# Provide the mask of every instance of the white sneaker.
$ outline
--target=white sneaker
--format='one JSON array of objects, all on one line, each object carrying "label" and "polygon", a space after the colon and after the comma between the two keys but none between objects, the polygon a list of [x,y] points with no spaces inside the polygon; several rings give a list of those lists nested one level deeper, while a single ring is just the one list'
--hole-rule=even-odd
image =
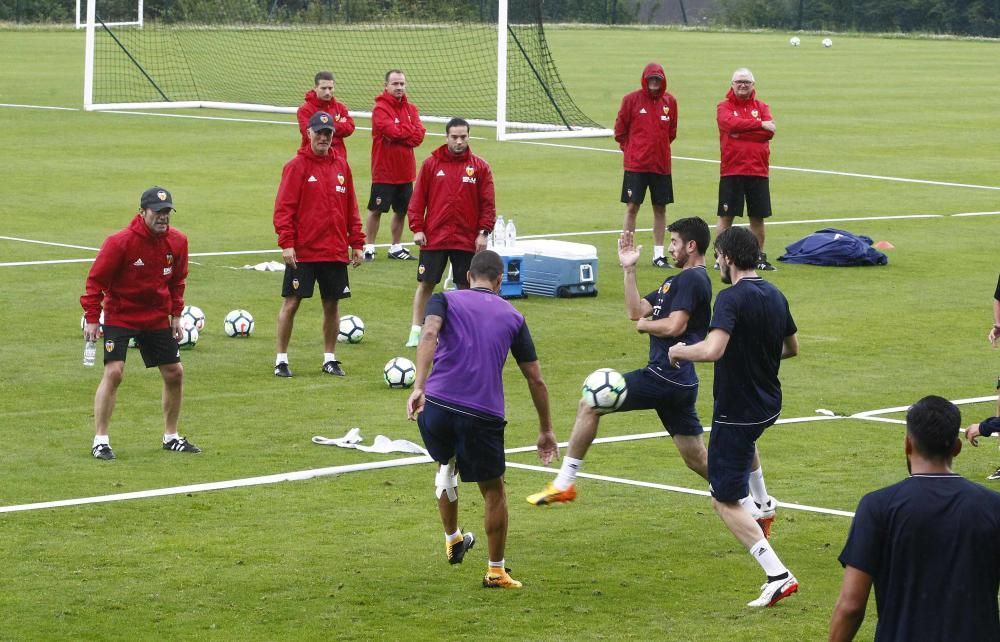
[{"label": "white sneaker", "polygon": [[768,607],[772,606],[782,599],[798,591],[798,583],[796,578],[789,573],[787,578],[765,583],[761,586],[762,591],[760,597],[753,601],[747,603],[747,607]]}]

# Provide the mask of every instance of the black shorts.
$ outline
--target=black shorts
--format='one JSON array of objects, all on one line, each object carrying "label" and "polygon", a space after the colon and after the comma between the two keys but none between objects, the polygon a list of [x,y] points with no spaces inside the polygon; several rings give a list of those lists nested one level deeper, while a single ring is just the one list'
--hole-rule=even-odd
[{"label": "black shorts", "polygon": [[104,335],[103,340],[104,364],[115,361],[126,361],[129,340],[134,338],[143,360],[145,367],[150,368],[157,366],[180,363],[180,350],[171,328],[145,331],[114,326],[104,325],[103,330]]},{"label": "black shorts", "polygon": [[622,184],[621,203],[643,204],[647,188],[650,192],[652,204],[656,206],[664,206],[674,202],[672,186],[672,176],[650,172],[635,172],[625,171]]},{"label": "black shorts", "polygon": [[743,426],[721,425],[713,421],[708,448],[708,471],[711,495],[720,502],[737,502],[749,494],[749,476],[755,451],[755,442],[772,423]]},{"label": "black shorts", "polygon": [[453,280],[458,287],[463,289],[469,287],[467,275],[475,252],[467,252],[459,250],[420,250],[417,271],[417,282],[439,283],[443,275],[446,263],[451,261]]},{"label": "black shorts", "polygon": [[647,369],[623,373],[627,388],[627,395],[621,406],[614,412],[654,409],[666,430],[673,436],[681,435],[694,436],[701,435],[704,431],[695,407],[698,390],[698,385],[686,388],[665,382]]},{"label": "black shorts", "polygon": [[418,417],[417,421],[423,441],[431,457],[440,464],[447,464],[452,457],[456,457],[456,467],[463,481],[468,482],[488,481],[502,477],[505,471],[504,434],[505,420],[477,415],[461,410],[444,406],[428,400]]},{"label": "black shorts", "polygon": [[313,296],[315,282],[318,282],[322,300],[338,300],[351,297],[347,267],[346,263],[332,262],[298,262],[295,270],[286,265],[282,289],[282,297],[295,296],[299,298],[309,298]]},{"label": "black shorts", "polygon": [[719,188],[718,209],[717,213],[719,217],[734,217],[743,215],[745,200],[748,216],[754,218],[767,218],[772,216],[768,177],[755,176],[734,176],[720,176]]},{"label": "black shorts", "polygon": [[370,193],[370,197],[367,207],[369,211],[387,212],[391,207],[397,215],[402,216],[406,214],[413,190],[413,183],[394,184],[372,183]]}]

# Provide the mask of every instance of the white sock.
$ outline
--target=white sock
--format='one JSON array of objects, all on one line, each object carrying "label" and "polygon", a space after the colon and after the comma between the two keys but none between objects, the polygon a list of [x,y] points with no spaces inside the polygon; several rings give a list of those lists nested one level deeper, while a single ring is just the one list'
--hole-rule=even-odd
[{"label": "white sock", "polygon": [[751,471],[749,477],[749,486],[751,495],[754,499],[754,501],[762,506],[766,505],[770,499],[766,487],[763,476],[762,467]]},{"label": "white sock", "polygon": [[455,533],[449,534],[445,534],[446,544],[456,540],[463,539],[460,527]]},{"label": "white sock", "polygon": [[395,243],[394,243],[390,245],[389,251],[392,252],[397,252],[403,249],[401,244]]},{"label": "white sock", "polygon": [[276,358],[275,364],[276,366],[281,363],[288,363],[288,353],[277,353]]},{"label": "white sock", "polygon": [[178,433],[174,433],[170,434],[164,434],[163,439],[163,443],[165,444],[170,442],[170,441],[178,439],[179,437]]},{"label": "white sock", "polygon": [[760,565],[769,577],[781,575],[784,573],[788,573],[788,569],[784,566],[770,545],[767,539],[763,538],[750,547],[749,551],[752,556]]},{"label": "white sock", "polygon": [[364,247],[363,251],[366,253],[370,253],[374,254],[375,250],[375,248],[374,244],[365,244]]},{"label": "white sock", "polygon": [[109,435],[95,435],[92,447],[95,447],[102,444],[105,445],[109,445]]},{"label": "white sock", "polygon": [[505,559],[501,559],[499,562],[489,561],[489,566],[490,570],[497,569],[503,570],[505,567]]},{"label": "white sock", "polygon": [[574,484],[578,471],[582,468],[583,460],[565,456],[563,458],[559,473],[553,483],[556,488],[561,491],[567,490],[570,486]]},{"label": "white sock", "polygon": [[330,361],[336,361],[335,354],[331,352],[329,353],[324,352],[324,358],[323,363],[326,363]]},{"label": "white sock", "polygon": [[661,246],[654,246],[654,258],[660,258],[664,257],[664,246],[660,245]]}]

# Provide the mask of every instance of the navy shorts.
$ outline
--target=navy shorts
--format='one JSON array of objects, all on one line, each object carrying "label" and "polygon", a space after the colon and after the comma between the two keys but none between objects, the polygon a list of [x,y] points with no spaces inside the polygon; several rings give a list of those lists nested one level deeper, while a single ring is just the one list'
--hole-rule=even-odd
[{"label": "navy shorts", "polygon": [[614,412],[654,409],[659,417],[665,429],[673,436],[681,435],[696,436],[701,435],[704,431],[695,407],[698,389],[697,385],[690,388],[684,388],[667,382],[647,369],[631,371],[623,374],[627,387],[627,395],[621,407]]},{"label": "navy shorts", "polygon": [[394,184],[372,183],[370,193],[370,197],[367,207],[368,211],[388,212],[390,206],[397,215],[402,216],[406,214],[409,202],[411,198],[413,189],[413,183]]},{"label": "navy shorts", "polygon": [[456,467],[463,482],[488,481],[502,477],[505,471],[504,436],[505,420],[470,413],[466,410],[449,407],[427,400],[417,420],[423,441],[431,457],[440,464],[447,464],[452,457],[456,457]]},{"label": "navy shorts", "polygon": [[104,364],[115,361],[126,361],[129,340],[134,338],[141,354],[145,367],[150,368],[157,366],[177,363],[181,361],[179,347],[171,328],[144,331],[122,327],[103,325],[103,342]]},{"label": "navy shorts", "polygon": [[286,265],[282,289],[282,297],[295,296],[299,298],[309,298],[313,296],[314,286],[318,282],[322,300],[337,300],[351,297],[347,268],[347,264],[336,262],[297,262],[296,268]]},{"label": "navy shorts", "polygon": [[754,218],[767,218],[772,216],[768,177],[756,176],[722,176],[719,183],[718,216],[723,217],[742,217],[744,210],[744,200],[746,203],[748,216]]},{"label": "navy shorts", "polygon": [[708,471],[711,493],[714,498],[722,502],[737,502],[749,494],[749,475],[755,452],[755,442],[772,423],[743,426],[721,425],[713,421],[708,448]]},{"label": "navy shorts", "polygon": [[467,276],[475,252],[469,252],[458,250],[420,250],[416,281],[421,282],[437,283],[441,281],[447,261],[451,261],[453,281],[460,288],[469,288]]},{"label": "navy shorts", "polygon": [[621,196],[621,203],[628,203],[643,204],[647,188],[650,192],[652,204],[656,206],[664,206],[674,202],[672,187],[672,176],[650,172],[636,172],[624,171]]}]

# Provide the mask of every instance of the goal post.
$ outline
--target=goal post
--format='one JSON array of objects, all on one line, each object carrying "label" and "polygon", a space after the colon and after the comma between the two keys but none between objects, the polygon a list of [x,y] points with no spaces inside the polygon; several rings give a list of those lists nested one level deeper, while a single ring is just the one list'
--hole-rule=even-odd
[{"label": "goal post", "polygon": [[84,108],[90,110],[205,108],[294,113],[318,70],[329,69],[336,75],[336,98],[347,105],[354,117],[369,117],[375,96],[382,92],[385,72],[397,68],[406,72],[409,96],[427,122],[444,122],[458,115],[473,124],[495,127],[498,140],[612,135],[610,131],[592,120],[575,104],[561,79],[545,38],[540,0],[452,0],[438,3],[397,0],[388,16],[375,14],[388,3],[336,0],[204,0],[197,2],[144,0],[86,0],[86,47],[85,51]]}]

